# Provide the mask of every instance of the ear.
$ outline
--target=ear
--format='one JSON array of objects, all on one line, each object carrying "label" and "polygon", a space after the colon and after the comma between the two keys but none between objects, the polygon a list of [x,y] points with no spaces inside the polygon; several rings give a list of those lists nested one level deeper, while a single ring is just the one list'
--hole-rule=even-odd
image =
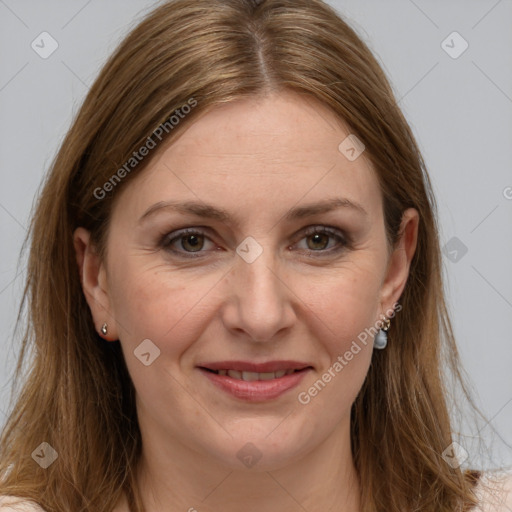
[{"label": "ear", "polygon": [[382,314],[394,310],[393,306],[399,299],[406,284],[409,274],[410,265],[416,249],[419,220],[419,215],[417,210],[413,208],[409,208],[403,212],[400,228],[400,233],[399,240],[396,247],[391,254],[383,283],[381,287],[380,302]]},{"label": "ear", "polygon": [[[73,235],[73,240],[82,288],[87,302],[91,311],[96,330],[100,336],[109,341],[114,341],[118,340],[116,325],[112,314],[111,305],[109,297],[105,266],[95,248],[91,242],[89,231],[79,226],[75,231]],[[101,328],[104,323],[107,323],[108,331],[106,335],[101,333]]]}]

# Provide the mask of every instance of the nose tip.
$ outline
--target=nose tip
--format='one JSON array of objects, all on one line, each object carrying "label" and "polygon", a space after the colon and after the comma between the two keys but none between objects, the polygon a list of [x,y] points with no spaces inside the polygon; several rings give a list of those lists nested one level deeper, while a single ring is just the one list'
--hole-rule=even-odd
[{"label": "nose tip", "polygon": [[[229,279],[229,288],[228,293],[231,297],[231,307],[225,307],[223,318],[226,328],[240,332],[245,332],[250,339],[258,344],[274,340],[277,334],[284,329],[291,326],[295,317],[291,300],[289,289],[280,278],[274,255],[269,252],[257,249],[262,246],[255,239],[246,241],[247,247],[242,243],[239,247],[248,251],[242,254],[251,255],[252,262],[250,264],[242,255],[233,269]],[[258,251],[258,256],[253,258]]]}]

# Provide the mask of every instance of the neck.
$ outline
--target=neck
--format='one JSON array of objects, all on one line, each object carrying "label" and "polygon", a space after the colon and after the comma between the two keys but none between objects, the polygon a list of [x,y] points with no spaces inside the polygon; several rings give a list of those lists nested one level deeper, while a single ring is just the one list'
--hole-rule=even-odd
[{"label": "neck", "polygon": [[293,458],[281,466],[262,469],[258,463],[250,468],[231,467],[181,444],[151,436],[146,439],[143,433],[143,454],[138,470],[138,482],[146,512],[212,512],[220,510],[224,512],[275,510],[282,512],[294,512],[305,509],[309,512],[331,511],[360,512],[360,486],[350,450],[350,429],[348,420],[341,422],[328,438],[319,446]]}]

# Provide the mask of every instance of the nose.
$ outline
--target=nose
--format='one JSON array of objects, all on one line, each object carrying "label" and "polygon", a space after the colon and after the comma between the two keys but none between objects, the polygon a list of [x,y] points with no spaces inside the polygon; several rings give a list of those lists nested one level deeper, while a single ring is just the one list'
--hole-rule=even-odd
[{"label": "nose", "polygon": [[296,313],[294,309],[296,298],[293,292],[293,285],[289,272],[285,275],[281,265],[270,250],[265,249],[256,260],[250,263],[239,256],[233,268],[226,277],[226,300],[224,305],[222,317],[225,327],[239,337],[244,337],[251,341],[260,343],[275,341],[278,336],[282,336],[293,324],[296,318]]}]

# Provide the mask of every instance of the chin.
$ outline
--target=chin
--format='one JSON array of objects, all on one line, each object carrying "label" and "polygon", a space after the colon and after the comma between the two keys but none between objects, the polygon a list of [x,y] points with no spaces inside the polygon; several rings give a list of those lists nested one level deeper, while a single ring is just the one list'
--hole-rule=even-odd
[{"label": "chin", "polygon": [[240,471],[248,470],[255,471],[274,471],[285,467],[298,461],[316,445],[321,443],[321,439],[314,440],[313,434],[307,426],[292,425],[288,422],[289,418],[283,421],[284,415],[270,420],[243,420],[243,423],[248,423],[251,428],[245,428],[237,421],[236,433],[234,428],[226,428],[232,437],[224,436],[213,450],[211,438],[205,439],[203,445],[210,455],[231,470]]}]

